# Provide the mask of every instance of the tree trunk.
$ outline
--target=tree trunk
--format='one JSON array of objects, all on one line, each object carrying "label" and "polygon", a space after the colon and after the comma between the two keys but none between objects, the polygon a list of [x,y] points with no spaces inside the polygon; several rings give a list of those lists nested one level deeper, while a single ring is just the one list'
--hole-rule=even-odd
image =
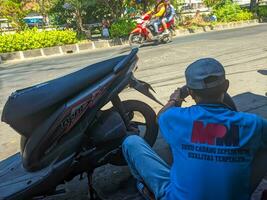
[{"label": "tree trunk", "polygon": [[124,11],[123,8],[123,2],[124,1],[120,0],[115,4],[115,6],[113,10],[115,18],[115,19],[119,19]]},{"label": "tree trunk", "polygon": [[78,36],[81,36],[83,31],[83,27],[82,18],[80,10],[77,9],[76,12],[76,20],[77,28]]},{"label": "tree trunk", "polygon": [[250,3],[250,11],[255,12],[255,7],[256,9],[257,3],[259,1],[256,0],[251,0]]}]

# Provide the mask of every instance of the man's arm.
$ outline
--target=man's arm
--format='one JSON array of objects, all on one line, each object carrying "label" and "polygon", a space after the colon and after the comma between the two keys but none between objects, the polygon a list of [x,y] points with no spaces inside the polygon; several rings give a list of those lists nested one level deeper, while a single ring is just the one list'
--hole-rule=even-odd
[{"label": "man's arm", "polygon": [[162,17],[165,12],[165,6],[161,6],[161,7],[159,11],[159,13],[158,11],[155,15],[155,17]]},{"label": "man's arm", "polygon": [[185,100],[183,99],[182,99],[180,94],[181,94],[180,88],[179,88],[177,89],[176,89],[170,97],[170,98],[166,105],[159,111],[158,116],[169,108],[174,107],[181,107],[182,103]]},{"label": "man's arm", "polygon": [[171,145],[173,141],[173,135],[171,132],[172,129],[172,125],[169,120],[173,117],[169,115],[171,114],[167,111],[169,108],[176,107],[180,107],[182,103],[183,100],[180,97],[180,90],[178,87],[178,89],[174,91],[169,100],[167,104],[159,111],[158,116],[158,120],[160,131],[163,137],[168,144]]}]

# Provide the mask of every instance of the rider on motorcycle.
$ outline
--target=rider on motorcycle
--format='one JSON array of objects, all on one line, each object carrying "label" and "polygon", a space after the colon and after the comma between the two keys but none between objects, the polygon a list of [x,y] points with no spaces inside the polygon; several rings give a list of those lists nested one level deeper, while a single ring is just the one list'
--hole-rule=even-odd
[{"label": "rider on motorcycle", "polygon": [[164,0],[165,10],[166,8],[165,14],[161,22],[162,22],[163,28],[164,28],[164,32],[162,33],[167,34],[169,34],[169,31],[167,27],[167,23],[171,21],[174,17],[176,15],[175,11],[175,7],[174,9],[173,5],[170,4],[170,0]]},{"label": "rider on motorcycle", "polygon": [[153,14],[152,19],[153,19],[152,23],[154,27],[156,33],[158,33],[158,26],[160,25],[162,17],[164,16],[166,11],[164,3],[164,0],[157,0],[157,4],[154,9],[153,11],[150,11],[146,14]]}]

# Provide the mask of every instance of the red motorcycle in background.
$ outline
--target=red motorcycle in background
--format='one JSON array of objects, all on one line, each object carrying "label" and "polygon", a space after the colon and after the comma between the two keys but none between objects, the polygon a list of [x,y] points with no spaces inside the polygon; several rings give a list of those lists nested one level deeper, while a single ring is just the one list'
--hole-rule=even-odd
[{"label": "red motorcycle in background", "polygon": [[[159,27],[159,31],[158,35],[155,31],[153,24],[153,20],[151,20],[152,15],[150,14],[145,14],[140,18],[136,19],[137,25],[135,29],[130,33],[129,40],[129,44],[132,45],[136,44],[138,45],[142,45],[144,42],[149,41],[153,41],[167,43],[171,41],[172,41],[172,36],[174,32],[174,19],[167,23],[167,28],[169,29],[169,33],[167,34],[163,34],[164,30],[163,26],[161,24]],[[152,36],[153,37],[149,38],[149,34],[151,31]]]}]

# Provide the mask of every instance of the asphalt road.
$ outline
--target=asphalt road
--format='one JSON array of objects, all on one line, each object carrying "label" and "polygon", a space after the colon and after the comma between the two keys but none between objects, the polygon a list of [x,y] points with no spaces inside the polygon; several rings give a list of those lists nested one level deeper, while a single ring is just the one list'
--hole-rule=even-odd
[{"label": "asphalt road", "polygon": [[[244,111],[253,112],[267,118],[267,101],[265,95],[267,91],[267,24],[260,25],[243,28],[197,34],[175,38],[172,43],[156,46],[147,46],[139,49],[139,66],[138,70],[135,74],[137,78],[149,82],[153,86],[157,93],[157,97],[164,103],[167,99],[172,91],[185,83],[184,72],[186,66],[197,59],[205,57],[214,57],[223,63],[230,83],[230,87],[229,92],[232,96],[236,96],[236,101],[240,110]],[[82,68],[92,63],[117,55],[122,52],[127,50],[127,47],[118,47],[109,49],[93,51],[78,54],[30,60],[21,62],[14,62],[0,65],[0,114],[7,98],[13,91],[39,83],[64,75]],[[19,135],[2,122],[0,124],[0,160],[19,150]],[[120,95],[124,99],[140,99],[151,104],[156,111],[161,107],[143,96],[131,90],[127,90]],[[112,176],[115,182],[122,181],[126,181],[118,174],[122,173],[130,175],[126,168],[112,168],[113,170],[108,170],[105,175]],[[107,189],[110,185],[101,186],[101,181],[96,182],[103,190],[114,191],[118,185],[113,184],[113,189]],[[85,191],[86,186],[81,184],[82,191]],[[189,99],[186,105],[190,105],[193,101]],[[76,199],[83,199],[77,193]],[[96,178],[102,180],[104,175]],[[159,143],[158,148],[162,148]],[[117,199],[123,199],[118,196]]]}]

